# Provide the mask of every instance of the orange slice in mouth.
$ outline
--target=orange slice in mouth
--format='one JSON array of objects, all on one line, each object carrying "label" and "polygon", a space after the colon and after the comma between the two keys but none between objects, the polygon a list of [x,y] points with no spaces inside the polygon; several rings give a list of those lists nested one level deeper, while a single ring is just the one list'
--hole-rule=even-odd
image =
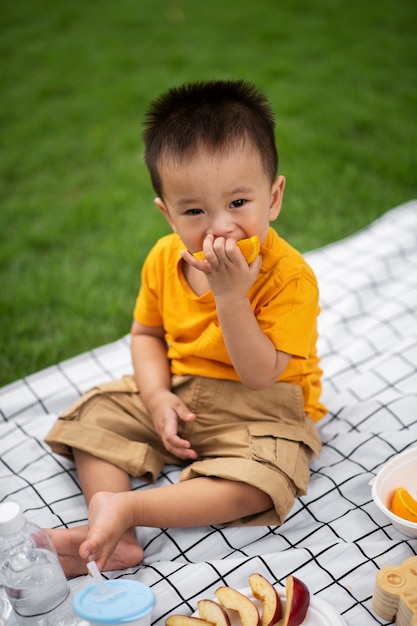
[{"label": "orange slice in mouth", "polygon": [[[238,241],[237,244],[245,259],[249,265],[254,261],[259,254],[260,250],[260,244],[258,236],[254,235],[255,236]],[[205,256],[203,250],[193,254],[194,258],[201,260],[205,260]]]},{"label": "orange slice in mouth", "polygon": [[391,511],[396,515],[408,521],[417,523],[417,502],[405,488],[401,487],[395,491],[392,501],[391,506]]}]

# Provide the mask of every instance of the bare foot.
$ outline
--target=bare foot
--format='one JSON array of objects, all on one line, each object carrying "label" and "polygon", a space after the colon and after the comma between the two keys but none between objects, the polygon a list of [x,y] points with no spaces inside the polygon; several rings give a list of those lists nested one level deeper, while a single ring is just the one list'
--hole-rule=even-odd
[{"label": "bare foot", "polygon": [[122,538],[131,546],[133,542],[137,543],[136,536],[134,532],[135,520],[134,511],[138,505],[138,495],[134,492],[98,492],[91,498],[88,508],[89,529],[84,541],[80,544],[79,555],[86,560],[95,560],[101,570],[115,550]]},{"label": "bare foot", "polygon": [[143,551],[136,538],[133,510],[137,502],[137,496],[132,492],[115,493],[105,492],[99,492],[92,497],[88,508],[89,524],[65,530],[49,530],[48,533],[56,548],[61,563],[67,578],[87,573],[86,562],[95,560],[100,571],[120,570],[137,565],[143,558]]},{"label": "bare foot", "polygon": [[[65,529],[45,529],[47,533],[50,537],[57,551],[60,562],[67,578],[83,575],[88,573],[86,564],[89,559],[82,558],[79,553],[81,544],[86,540],[89,528],[86,525]],[[134,529],[124,534],[111,555],[103,565],[98,567],[102,571],[109,571],[125,569],[139,564],[143,558],[143,550],[137,541]]]}]

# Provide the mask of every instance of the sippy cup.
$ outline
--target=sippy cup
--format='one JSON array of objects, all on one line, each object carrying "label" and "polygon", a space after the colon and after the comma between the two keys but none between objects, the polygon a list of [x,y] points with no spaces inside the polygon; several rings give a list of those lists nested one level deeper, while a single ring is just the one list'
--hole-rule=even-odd
[{"label": "sippy cup", "polygon": [[155,596],[151,589],[142,583],[130,580],[105,580],[98,571],[95,563],[91,562],[87,565],[97,583],[88,586],[75,595],[73,604],[74,612],[86,622],[81,622],[82,626],[118,626],[122,625],[131,626],[149,626],[151,621],[151,612],[155,605]]}]

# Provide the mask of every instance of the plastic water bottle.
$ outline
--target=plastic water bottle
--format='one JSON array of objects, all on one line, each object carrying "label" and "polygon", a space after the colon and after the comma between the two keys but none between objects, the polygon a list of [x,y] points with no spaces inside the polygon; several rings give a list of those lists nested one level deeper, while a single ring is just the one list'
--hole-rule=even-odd
[{"label": "plastic water bottle", "polygon": [[9,618],[12,611],[11,605],[9,600],[6,594],[4,587],[0,584],[0,626],[7,626],[9,623]]},{"label": "plastic water bottle", "polygon": [[0,584],[3,585],[13,610],[16,621],[22,626],[76,626],[79,622],[72,609],[72,598],[69,585],[59,562],[54,546],[46,533],[36,525],[26,520],[18,504],[13,502],[0,503]]}]

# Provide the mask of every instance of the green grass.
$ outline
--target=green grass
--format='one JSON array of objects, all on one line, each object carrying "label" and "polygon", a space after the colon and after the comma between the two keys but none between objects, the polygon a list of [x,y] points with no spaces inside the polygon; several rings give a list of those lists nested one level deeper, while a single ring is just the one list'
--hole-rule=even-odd
[{"label": "green grass", "polygon": [[349,235],[399,203],[417,197],[417,48],[415,44],[417,5],[411,0],[264,0],[200,2],[196,0],[3,0],[0,15],[0,51],[2,60],[0,110],[1,227],[0,231],[1,319],[0,385],[81,352],[113,340],[129,331],[133,306],[139,284],[141,263],[154,240],[169,230],[153,205],[153,194],[142,159],[141,124],[146,105],[162,91],[185,81],[216,78],[245,78],[267,91],[277,116],[277,137],[281,158],[281,172],[287,176],[287,189],[277,229],[303,252]]}]

